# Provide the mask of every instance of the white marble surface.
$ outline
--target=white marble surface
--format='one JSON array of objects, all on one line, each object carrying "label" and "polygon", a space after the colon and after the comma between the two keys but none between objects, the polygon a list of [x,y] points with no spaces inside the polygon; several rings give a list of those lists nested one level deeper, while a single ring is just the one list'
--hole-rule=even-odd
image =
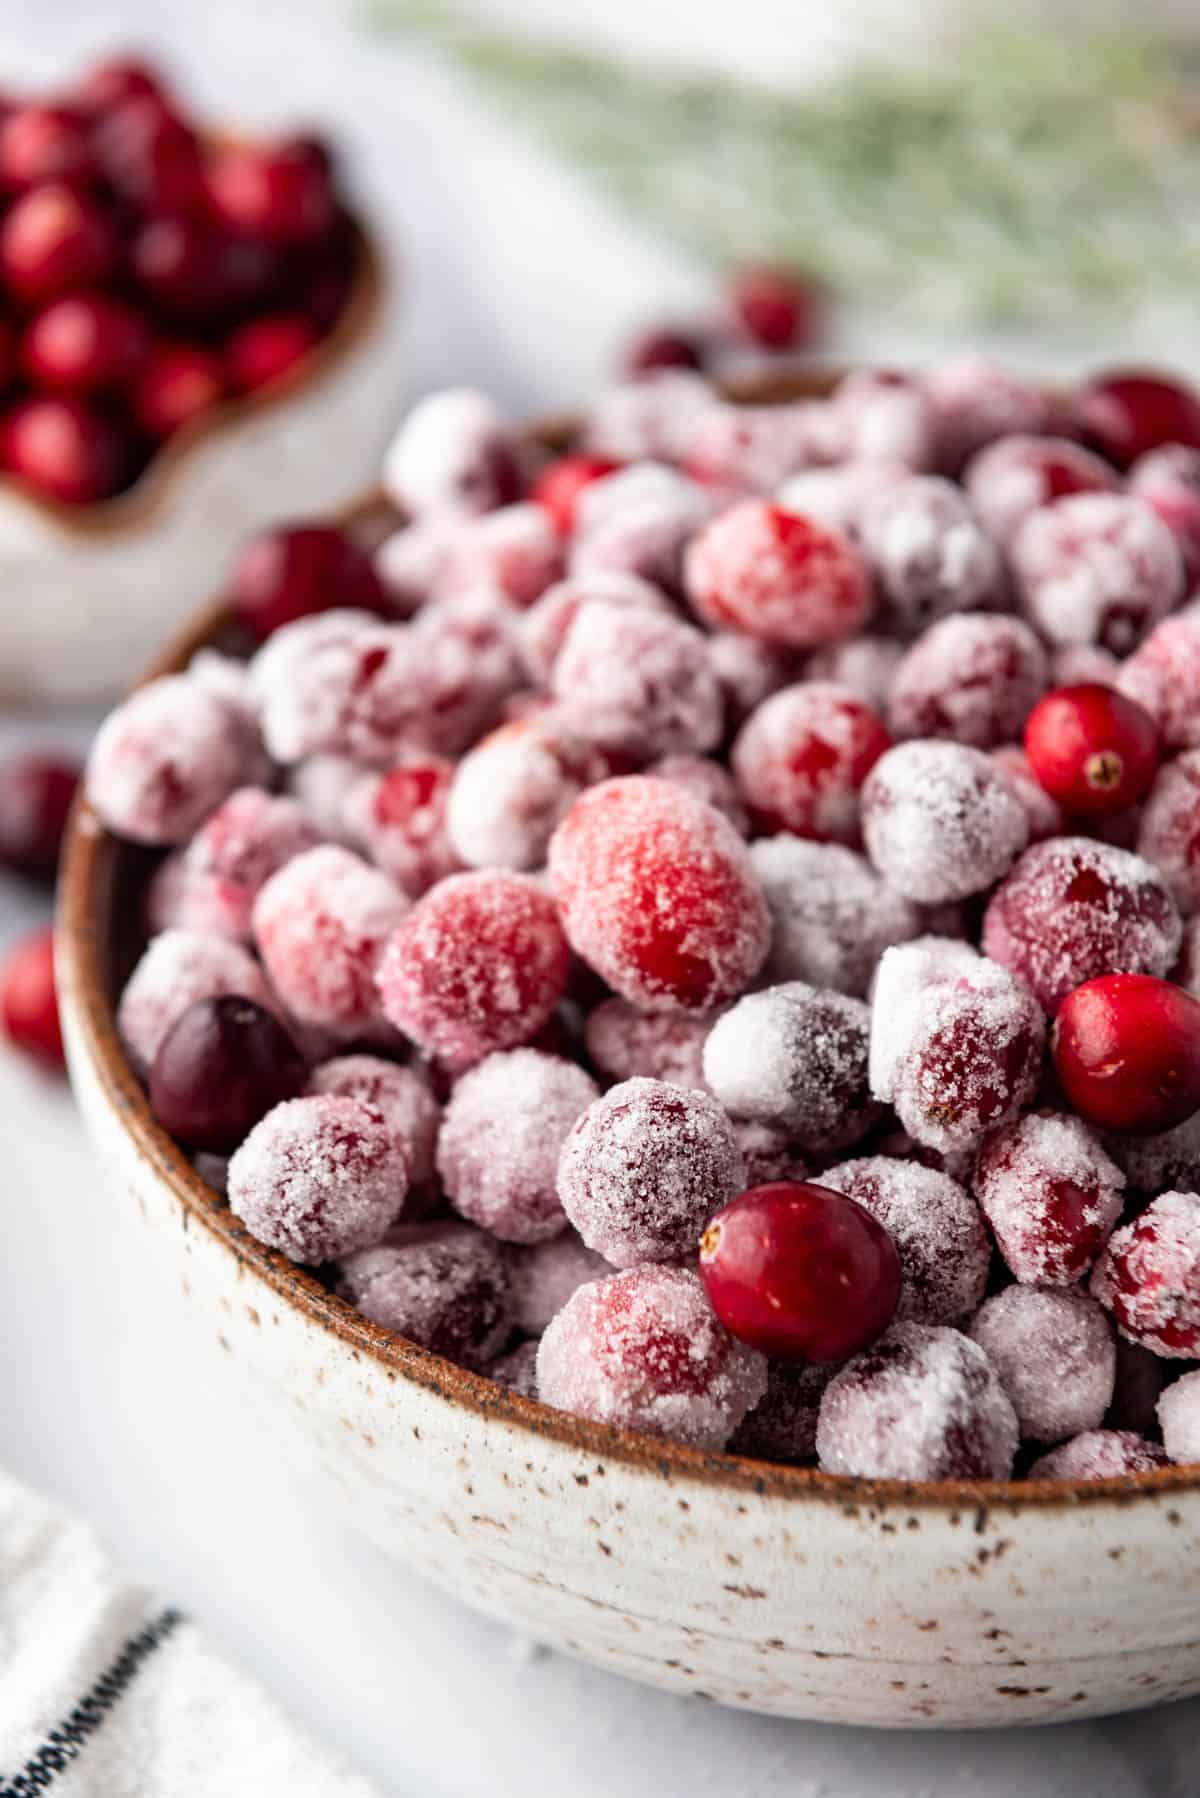
[{"label": "white marble surface", "polygon": [[[0,1050],[0,1456],[16,1473],[92,1513],[128,1564],[169,1591],[317,1731],[346,1749],[392,1798],[517,1798],[534,1791],[574,1798],[876,1798],[1066,1798],[1182,1798],[1195,1793],[1200,1703],[1125,1719],[1032,1732],[895,1736],[757,1718],[653,1693],[529,1649],[415,1580],[394,1572],[312,1504],[248,1412],[235,1369],[216,1363],[146,1264],[141,1243],[107,1205],[66,1094]],[[700,273],[638,236],[579,187],[477,113],[451,79],[417,55],[356,40],[334,0],[215,0],[169,11],[149,0],[121,0],[124,36],[170,54],[204,104],[231,117],[282,121],[320,115],[341,121],[363,189],[394,218],[409,247],[413,391],[449,379],[486,381],[516,408],[570,399],[600,367],[620,321],[691,302],[707,290]],[[0,81],[53,71],[112,37],[114,9],[65,0],[6,7],[0,17]],[[0,948],[39,915],[37,901],[0,875]],[[0,720],[0,751],[36,730],[55,737],[86,722]],[[861,326],[846,338],[850,353],[868,341]]]}]

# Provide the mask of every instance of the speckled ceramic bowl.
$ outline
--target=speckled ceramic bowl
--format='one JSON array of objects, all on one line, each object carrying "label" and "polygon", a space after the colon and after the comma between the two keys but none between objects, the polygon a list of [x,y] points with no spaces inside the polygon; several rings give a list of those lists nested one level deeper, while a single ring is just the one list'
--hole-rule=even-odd
[{"label": "speckled ceramic bowl", "polygon": [[[1080,1486],[1067,1482],[922,1484],[846,1479],[678,1447],[566,1416],[504,1390],[374,1326],[305,1272],[253,1239],[155,1122],[114,1030],[114,998],[134,950],[127,929],[150,858],[111,838],[84,804],[76,811],[62,886],[59,968],[64,1029],[80,1109],[118,1197],[142,1222],[166,1274],[211,1337],[214,1356],[231,1355],[316,1463],[346,1521],[465,1600],[558,1649],[658,1686],[782,1715],[878,1725],[995,1725],[1096,1715],[1200,1692],[1200,1469],[1172,1469]],[[151,671],[175,669],[203,642],[229,642],[228,624],[217,607]],[[378,506],[367,504],[354,521],[370,532]]]}]

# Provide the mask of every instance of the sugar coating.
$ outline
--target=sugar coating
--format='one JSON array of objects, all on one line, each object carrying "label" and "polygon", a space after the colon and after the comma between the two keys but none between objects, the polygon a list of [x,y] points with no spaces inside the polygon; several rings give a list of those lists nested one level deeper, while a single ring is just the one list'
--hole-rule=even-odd
[{"label": "sugar coating", "polygon": [[379,1114],[407,1155],[412,1186],[424,1186],[433,1177],[435,1149],[442,1110],[426,1079],[414,1069],[368,1054],[351,1054],[327,1060],[311,1070],[306,1089],[307,1094],[328,1094],[354,1099]]},{"label": "sugar coating", "polygon": [[820,1183],[857,1201],[883,1225],[897,1246],[903,1279],[896,1317],[923,1324],[962,1324],[980,1305],[986,1288],[992,1252],[978,1205],[968,1192],[947,1174],[912,1161],[877,1155],[839,1164],[821,1173]]},{"label": "sugar coating", "polygon": [[1159,770],[1141,811],[1137,842],[1138,853],[1159,870],[1179,910],[1186,915],[1200,910],[1200,748],[1180,755]]},{"label": "sugar coating", "polygon": [[514,435],[488,396],[472,389],[449,389],[429,395],[410,410],[385,454],[381,474],[386,493],[398,506],[415,516],[446,510],[470,513],[486,512],[514,498],[519,479],[519,456]]},{"label": "sugar coating", "polygon": [[888,698],[887,723],[895,738],[943,737],[990,750],[1020,735],[1027,715],[1048,687],[1048,671],[1046,653],[1030,628],[1019,619],[992,614],[950,616],[933,624],[917,639],[897,667]]},{"label": "sugar coating", "polygon": [[262,887],[253,909],[254,938],[273,984],[289,1011],[304,1023],[320,1026],[347,1040],[379,1034],[383,1022],[374,977],[385,942],[409,909],[409,902],[385,875],[345,848],[327,844],[290,860]]},{"label": "sugar coating", "polygon": [[534,1340],[521,1343],[512,1351],[489,1362],[483,1370],[491,1380],[522,1397],[537,1399],[537,1344]]},{"label": "sugar coating", "polygon": [[189,865],[187,847],[180,847],[166,855],[151,877],[145,896],[145,922],[150,937],[169,929],[181,929],[225,936],[235,941],[248,941],[250,936],[250,904],[241,888]]},{"label": "sugar coating", "polygon": [[728,1445],[729,1453],[795,1465],[815,1462],[817,1420],[823,1392],[837,1369],[835,1364],[815,1363],[799,1366],[771,1361],[768,1366],[766,1392],[735,1431]]},{"label": "sugar coating", "polygon": [[405,619],[417,612],[439,585],[453,543],[463,529],[463,521],[457,513],[436,512],[391,533],[376,551],[373,565],[386,591],[390,615]]},{"label": "sugar coating", "polygon": [[913,740],[886,751],[867,776],[861,795],[863,834],[869,858],[888,883],[912,900],[932,905],[982,892],[1005,873],[1025,846],[1029,832],[1024,809],[1004,775],[983,752],[962,744],[933,740]]},{"label": "sugar coating", "polygon": [[1001,438],[972,456],[963,473],[963,482],[970,504],[992,537],[999,543],[1008,544],[1027,516],[1070,494],[1085,492],[1115,492],[1120,486],[1119,478],[1108,462],[1067,438],[1034,436],[1019,433]]},{"label": "sugar coating", "polygon": [[961,490],[940,476],[923,475],[883,488],[863,506],[859,523],[860,542],[883,596],[886,618],[905,635],[912,635],[951,613],[994,605],[1003,593],[1003,569],[996,544],[979,523]]},{"label": "sugar coating", "polygon": [[505,701],[520,688],[522,671],[518,649],[519,612],[502,596],[489,589],[472,589],[426,607],[413,622],[407,647],[410,659],[410,715],[388,759],[404,747],[456,757],[499,721]]},{"label": "sugar coating", "polygon": [[887,884],[863,856],[840,844],[814,842],[788,834],[756,839],[750,846],[751,861],[765,894],[772,921],[772,942],[766,972],[774,982],[798,980],[861,998],[865,995],[876,964],[886,948],[916,936],[923,927],[917,906]]},{"label": "sugar coating", "polygon": [[585,1243],[615,1267],[632,1267],[643,1261],[673,1261],[693,1254],[709,1218],[742,1189],[743,1169],[730,1120],[709,1094],[637,1076],[614,1087],[590,1105],[567,1135],[558,1165],[558,1195],[563,1209]]},{"label": "sugar coating", "polygon": [[188,664],[187,675],[191,681],[227,706],[233,719],[244,755],[243,779],[247,784],[268,785],[272,782],[273,769],[260,733],[257,709],[247,662],[206,647],[193,655]]},{"label": "sugar coating", "polygon": [[528,1336],[539,1336],[580,1286],[604,1277],[614,1271],[609,1263],[585,1244],[574,1229],[568,1227],[549,1240],[528,1245],[513,1245],[509,1262],[514,1325]]},{"label": "sugar coating", "polygon": [[679,1267],[639,1266],[579,1288],[546,1329],[537,1356],[538,1391],[542,1402],[596,1421],[634,1429],[699,1448],[719,1450],[767,1387],[766,1358],[732,1338],[713,1314],[698,1274]]},{"label": "sugar coating", "polygon": [[880,719],[850,689],[819,681],[806,681],[774,693],[747,718],[734,743],[730,760],[741,792],[762,830],[786,830],[817,840],[856,845],[860,839],[860,794],[869,772],[891,743]]},{"label": "sugar coating", "polygon": [[553,836],[549,853],[550,880],[570,945],[619,995],[649,1010],[709,1010],[742,991],[762,965],[769,943],[769,915],[741,837],[723,814],[665,781],[636,776],[607,781],[584,792]]},{"label": "sugar coating", "polygon": [[477,586],[490,587],[521,608],[531,606],[563,573],[562,543],[545,507],[529,501],[502,507],[466,523],[450,540],[434,586],[438,592],[463,591]]},{"label": "sugar coating", "polygon": [[561,1233],[567,1223],[556,1190],[559,1153],[574,1123],[598,1095],[597,1085],[582,1068],[559,1057],[528,1048],[489,1055],[457,1082],[444,1111],[437,1147],[437,1167],[447,1196],[458,1214],[508,1242],[534,1243]]},{"label": "sugar coating", "polygon": [[117,1010],[117,1027],[134,1068],[144,1077],[152,1065],[159,1046],[173,1024],[192,1003],[207,998],[233,994],[253,1001],[278,1014],[278,1003],[259,964],[246,949],[226,936],[189,929],[166,929],[150,940],[123,989]]},{"label": "sugar coating", "polygon": [[1193,915],[1185,920],[1179,957],[1171,976],[1175,983],[1182,986],[1194,996],[1200,997],[1200,915]]},{"label": "sugar coating", "polygon": [[581,792],[607,775],[609,763],[593,741],[573,729],[568,715],[554,710],[503,725],[480,742],[456,767],[446,803],[446,831],[453,853],[467,866],[530,870],[543,866],[552,834]]},{"label": "sugar coating", "polygon": [[1011,566],[1026,615],[1042,636],[1052,643],[1099,643],[1121,655],[1133,648],[1149,628],[1170,612],[1182,596],[1184,581],[1182,556],[1170,531],[1149,505],[1125,494],[1085,493],[1068,497],[1028,515],[1010,544]]},{"label": "sugar coating", "polygon": [[549,1019],[565,987],[569,955],[552,900],[531,878],[500,869],[449,876],[426,894],[393,933],[378,966],[378,986],[387,1018],[428,1052],[460,1072],[495,1050],[520,1046],[535,1037]]},{"label": "sugar coating", "polygon": [[1182,937],[1182,923],[1163,876],[1150,861],[1109,844],[1082,837],[1059,837],[1030,846],[993,896],[984,918],[982,945],[986,954],[1023,980],[1051,1016],[1071,990],[1083,982],[1110,972],[1136,972],[1165,977],[1176,960]]},{"label": "sugar coating", "polygon": [[749,637],[738,631],[713,631],[707,638],[710,659],[722,691],[727,733],[737,728],[763,700],[796,677],[797,663],[796,653]]},{"label": "sugar coating", "polygon": [[168,857],[154,878],[148,896],[152,924],[159,929],[172,925],[223,928],[223,933],[249,941],[253,904],[264,882],[290,859],[321,844],[321,835],[296,799],[271,794],[256,786],[237,789],[207,820],[177,859]]},{"label": "sugar coating", "polygon": [[707,1015],[691,1016],[674,1013],[646,1013],[619,997],[603,1000],[589,1012],[584,1028],[588,1057],[605,1077],[622,1082],[638,1075],[697,1090],[708,1091],[703,1073],[703,1047],[712,1021]]},{"label": "sugar coating", "polygon": [[1184,1375],[1170,1384],[1157,1402],[1157,1415],[1162,1432],[1164,1449],[1170,1460],[1178,1464],[1200,1462],[1200,1371]]},{"label": "sugar coating", "polygon": [[699,419],[705,416],[718,402],[712,385],[702,376],[692,371],[663,369],[640,379],[607,387],[593,402],[584,423],[580,447],[587,452],[621,462],[636,463],[645,459],[671,461],[682,455]]},{"label": "sugar coating", "polygon": [[1180,548],[1190,583],[1200,572],[1200,449],[1179,444],[1165,444],[1139,458],[1128,471],[1129,490],[1150,504],[1172,532]]},{"label": "sugar coating", "polygon": [[1131,1188],[1145,1194],[1153,1194],[1171,1189],[1186,1191],[1200,1190],[1200,1112],[1171,1130],[1139,1137],[1111,1135],[1105,1139],[1106,1150],[1122,1169]]},{"label": "sugar coating", "polygon": [[1161,621],[1119,667],[1112,683],[1123,693],[1140,704],[1155,718],[1165,750],[1176,751],[1200,747],[1200,614],[1189,610]]},{"label": "sugar coating", "polygon": [[333,754],[367,762],[388,761],[419,721],[420,706],[417,661],[408,627],[388,625],[365,613],[335,610],[300,619],[274,632],[252,660],[251,677],[268,749],[276,760],[289,765],[313,754]]},{"label": "sugar coating", "polygon": [[541,685],[548,684],[558,655],[579,609],[590,601],[601,601],[614,606],[671,613],[671,606],[661,590],[634,574],[601,571],[558,581],[522,615],[517,628],[517,645],[521,661],[530,679]]},{"label": "sugar coating", "polygon": [[1036,433],[1044,430],[1050,422],[1051,405],[1042,391],[985,355],[968,352],[931,367],[922,377],[922,386],[933,410],[938,465],[955,474],[974,453],[992,441],[1018,433]]},{"label": "sugar coating", "polygon": [[1113,1317],[1123,1334],[1166,1359],[1195,1358],[1200,1350],[1200,1196],[1193,1192],[1171,1191],[1160,1195],[1136,1218],[1113,1232],[1095,1266],[1090,1290]]},{"label": "sugar coating", "polygon": [[1085,1432],[1036,1459],[1028,1470],[1028,1478],[1088,1480],[1112,1478],[1152,1471],[1167,1464],[1168,1456],[1163,1448],[1128,1430],[1096,1429]]},{"label": "sugar coating", "polygon": [[795,649],[810,649],[851,636],[865,623],[873,607],[873,596],[863,559],[849,539],[808,517],[786,511],[763,500],[747,499],[727,508],[692,538],[685,555],[684,582],[689,602],[700,617],[716,628],[732,627],[763,640]]},{"label": "sugar coating", "polygon": [[322,1094],[302,1097],[278,1105],[255,1126],[230,1160],[227,1177],[229,1206],[257,1238],[299,1263],[321,1263],[377,1242],[402,1211],[409,1183],[409,1158],[382,1115],[351,1098]]},{"label": "sugar coating", "polygon": [[832,460],[898,461],[913,470],[931,467],[936,454],[937,420],[929,398],[919,381],[892,370],[864,368],[848,373],[838,384],[831,401],[836,426],[838,454]]},{"label": "sugar coating", "polygon": [[700,413],[686,434],[682,460],[691,476],[724,497],[767,492],[811,461],[818,452],[824,416],[818,402],[800,401],[762,407],[721,402]]},{"label": "sugar coating", "polygon": [[1039,782],[1022,748],[1016,743],[1000,745],[991,752],[991,759],[1009,781],[1025,812],[1031,842],[1038,842],[1062,833],[1065,822],[1063,812],[1057,803]]},{"label": "sugar coating", "polygon": [[1057,1112],[1028,1113],[988,1137],[976,1162],[974,1192],[991,1227],[1004,1260],[1019,1282],[1064,1287],[1080,1279],[1088,1270],[1121,1217],[1125,1181],[1120,1169],[1105,1152],[1098,1134],[1080,1118]]},{"label": "sugar coating", "polygon": [[682,752],[693,753],[714,749],[723,734],[723,700],[703,633],[679,620],[653,610],[594,600],[578,608],[552,670],[551,692],[585,720],[588,734],[598,742],[640,759]]},{"label": "sugar coating", "polygon": [[289,767],[286,777],[287,791],[298,801],[323,839],[353,846],[356,836],[345,817],[345,805],[350,791],[363,778],[364,766],[349,757],[330,755],[313,755]]},{"label": "sugar coating", "polygon": [[448,827],[448,801],[455,774],[454,764],[443,758],[413,753],[385,772],[360,772],[345,794],[342,804],[343,825],[359,848],[410,898],[416,899],[445,876],[463,867],[450,838]]},{"label": "sugar coating", "polygon": [[778,489],[775,500],[785,510],[805,515],[857,542],[864,508],[877,494],[911,478],[911,470],[904,462],[877,460],[846,460],[833,466],[807,468],[791,476]]},{"label": "sugar coating", "polygon": [[512,1332],[512,1311],[507,1260],[501,1245],[486,1233],[462,1223],[437,1223],[421,1225],[403,1225],[389,1233],[387,1241],[346,1257],[341,1261],[339,1290],[366,1318],[457,1364],[474,1369],[485,1368],[505,1346]]},{"label": "sugar coating", "polygon": [[983,1349],[955,1329],[905,1322],[894,1325],[883,1339],[836,1373],[821,1399],[816,1438],[819,1464],[825,1471],[869,1477],[917,1480],[1004,1478],[1010,1475],[1019,1437],[1016,1414]]},{"label": "sugar coating", "polygon": [[904,653],[904,646],[896,639],[879,635],[865,634],[838,644],[830,645],[813,653],[805,664],[805,679],[811,681],[826,681],[847,688],[881,717],[885,714],[891,684]]},{"label": "sugar coating", "polygon": [[139,843],[162,846],[184,842],[248,775],[250,758],[245,731],[229,704],[188,675],[163,676],[136,690],[100,727],[88,757],[85,778],[87,799],[102,822],[115,833]]},{"label": "sugar coating", "polygon": [[760,1185],[780,1182],[803,1182],[808,1178],[809,1168],[789,1132],[752,1120],[734,1120],[734,1133],[744,1168],[744,1186],[748,1190]]},{"label": "sugar coating", "polygon": [[862,1136],[876,1114],[867,1081],[869,1010],[861,1001],[795,981],[748,995],[717,1019],[704,1045],[704,1073],[710,1088],[731,1115],[785,1129],[803,1151],[819,1152],[845,1147]]},{"label": "sugar coating", "polygon": [[1015,1284],[985,1300],[966,1330],[986,1353],[1015,1409],[1022,1438],[1053,1443],[1100,1427],[1113,1396],[1116,1360],[1114,1335],[1106,1314],[1096,1302],[1080,1292]]},{"label": "sugar coating", "polygon": [[674,469],[652,463],[637,463],[586,487],[581,497],[569,559],[569,572],[576,577],[619,572],[637,576],[673,593],[679,589],[684,545],[712,511],[712,499],[700,485]]},{"label": "sugar coating", "polygon": [[650,777],[666,781],[708,804],[728,818],[740,835],[749,836],[750,823],[734,778],[721,763],[697,754],[675,753],[662,757],[648,766],[645,773]]}]

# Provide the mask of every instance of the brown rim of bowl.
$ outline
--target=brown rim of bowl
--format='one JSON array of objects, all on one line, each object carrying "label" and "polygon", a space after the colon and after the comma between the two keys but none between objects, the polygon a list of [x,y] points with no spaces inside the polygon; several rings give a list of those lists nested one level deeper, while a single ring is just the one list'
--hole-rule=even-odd
[{"label": "brown rim of bowl", "polygon": [[[600,1462],[613,1459],[670,1482],[687,1481],[770,1497],[819,1500],[847,1511],[924,1507],[969,1513],[981,1531],[992,1508],[1024,1511],[1109,1501],[1125,1506],[1143,1495],[1163,1498],[1200,1488],[1200,1464],[1090,1481],[1057,1479],[919,1482],[848,1476],[695,1449],[633,1431],[584,1420],[526,1398],[375,1325],[321,1284],[311,1273],[256,1240],[192,1168],[180,1147],[154,1120],[144,1089],[121,1048],[109,988],[112,890],[121,859],[131,848],[105,830],[84,798],[78,800],[69,825],[60,884],[56,939],[60,994],[76,1011],[80,1036],[103,1088],[138,1151],[167,1183],[182,1210],[185,1227],[201,1226],[265,1282],[276,1296],[359,1358],[373,1362],[390,1381],[401,1377],[497,1423],[557,1442]],[[730,397],[756,404],[827,395],[841,371],[822,367],[801,367],[729,383]],[[229,623],[227,605],[219,599],[206,606],[151,665],[137,684],[181,669]],[[577,421],[560,416],[531,425],[527,435],[539,445],[558,450],[572,438]],[[378,515],[387,503],[376,491],[337,515],[351,527]]]},{"label": "brown rim of bowl", "polygon": [[155,452],[133,485],[110,499],[75,507],[43,495],[12,475],[0,475],[0,492],[12,493],[65,534],[86,540],[109,539],[151,523],[180,479],[197,446],[224,434],[313,388],[335,372],[349,351],[364,337],[379,314],[387,284],[382,259],[357,218],[349,218],[353,251],[352,281],[347,300],[333,326],[291,370],[252,393],[225,398],[167,439]]}]

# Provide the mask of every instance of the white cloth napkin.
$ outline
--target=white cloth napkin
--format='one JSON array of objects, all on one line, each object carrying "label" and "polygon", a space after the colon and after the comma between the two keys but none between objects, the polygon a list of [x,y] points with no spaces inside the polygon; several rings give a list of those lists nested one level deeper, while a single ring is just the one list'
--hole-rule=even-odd
[{"label": "white cloth napkin", "polygon": [[125,1582],[101,1548],[91,1528],[0,1473],[0,1798],[247,1798],[379,1798],[374,1788],[296,1729],[258,1686],[215,1654],[192,1624],[146,1589]]}]

